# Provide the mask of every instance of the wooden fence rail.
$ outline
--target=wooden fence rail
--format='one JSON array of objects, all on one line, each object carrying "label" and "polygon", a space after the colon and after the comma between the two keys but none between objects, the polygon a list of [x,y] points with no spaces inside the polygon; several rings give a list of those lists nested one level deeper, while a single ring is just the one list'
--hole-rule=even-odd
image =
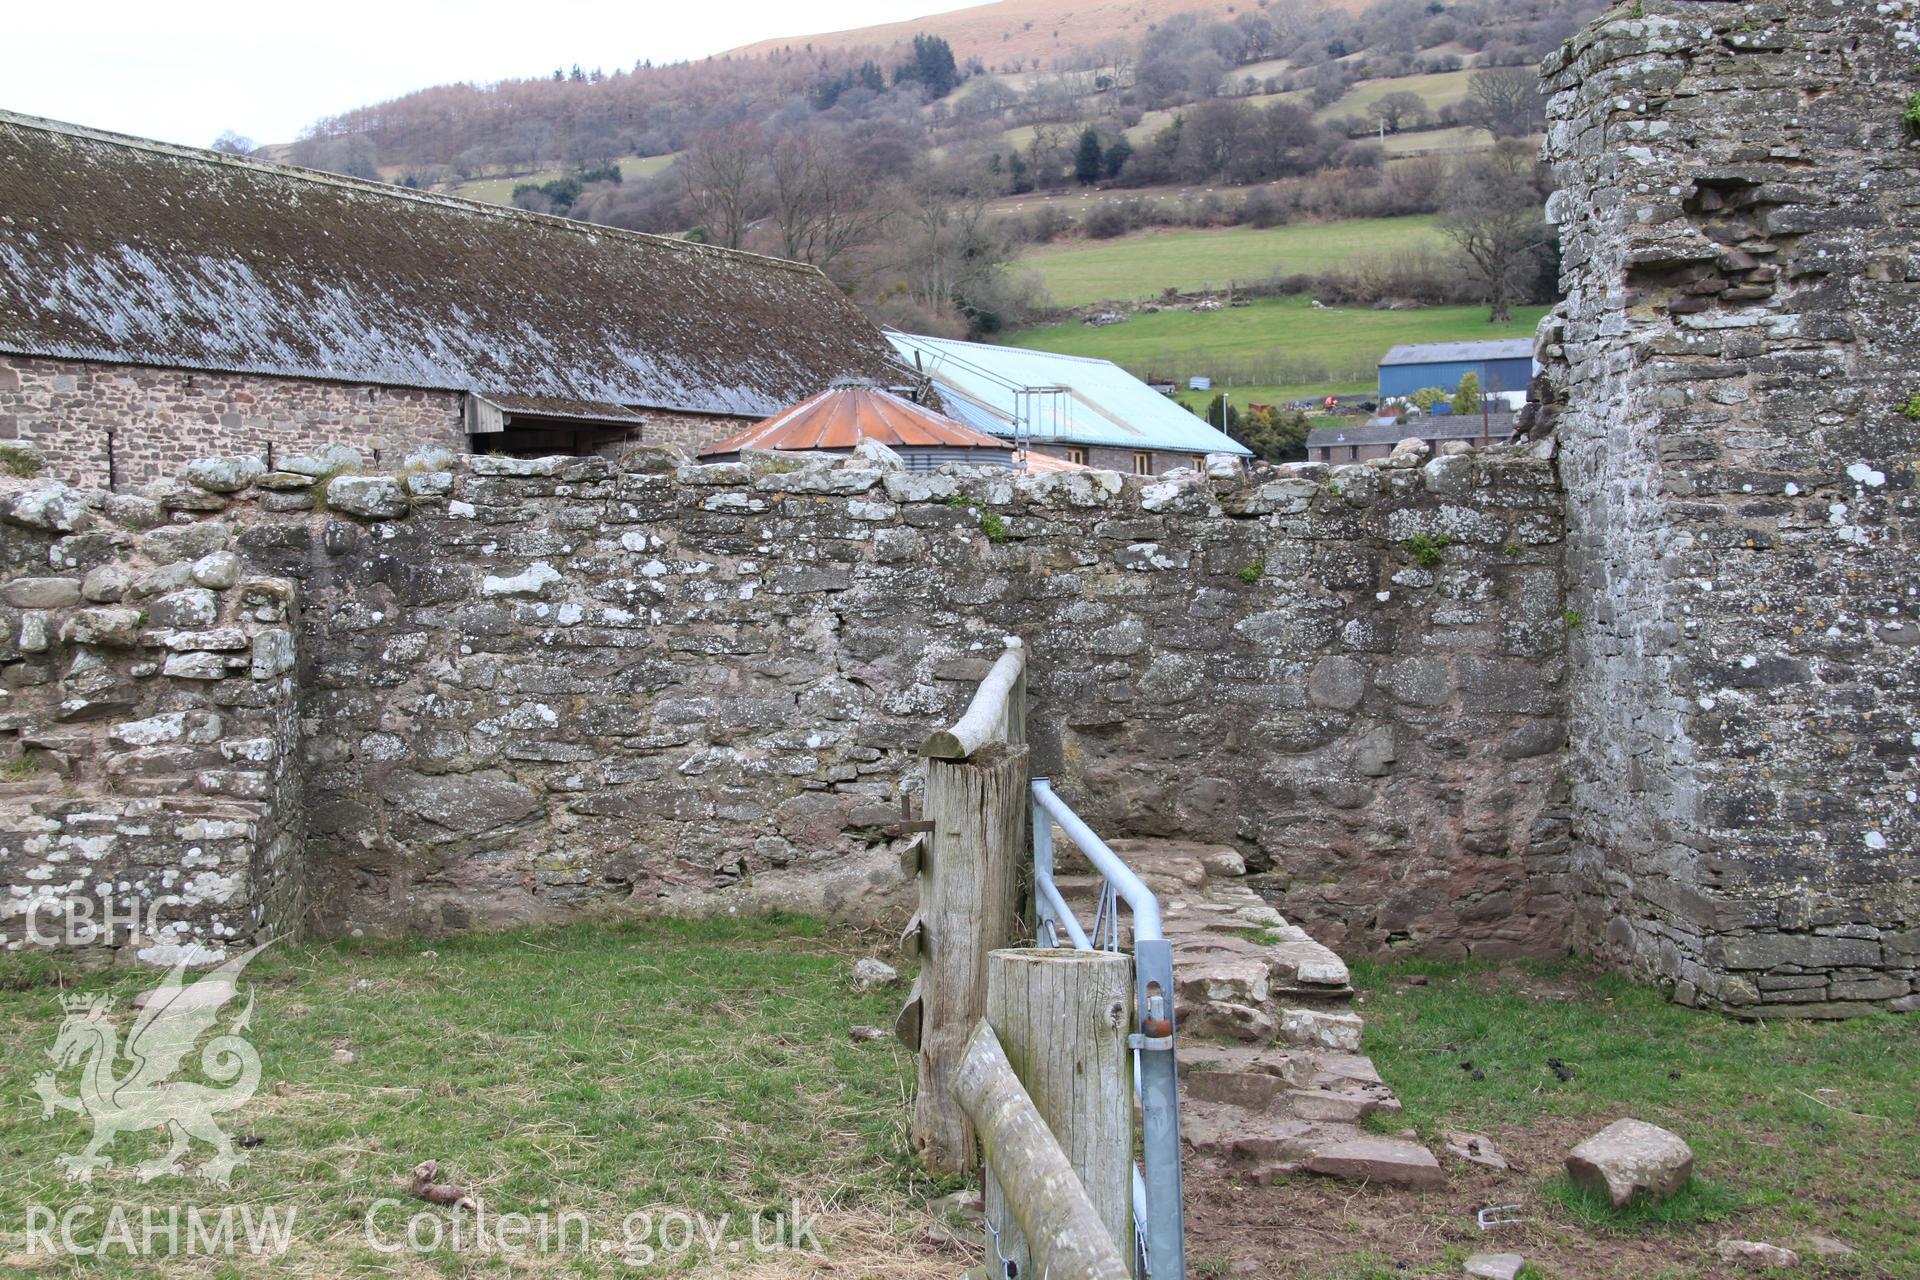
[{"label": "wooden fence rail", "polygon": [[1032,1269],[1022,1269],[1018,1274],[1051,1280],[1129,1280],[1130,1268],[1060,1144],[1014,1072],[992,1027],[982,1018],[971,1035],[954,1081],[955,1094],[981,1135],[990,1170],[1004,1189],[1004,1199],[1032,1257]]}]

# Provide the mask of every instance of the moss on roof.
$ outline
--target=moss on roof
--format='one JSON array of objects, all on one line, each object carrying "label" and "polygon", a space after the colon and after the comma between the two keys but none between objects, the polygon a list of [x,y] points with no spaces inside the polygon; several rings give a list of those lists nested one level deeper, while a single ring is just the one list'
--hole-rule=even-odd
[{"label": "moss on roof", "polygon": [[819,390],[837,376],[889,377],[891,350],[865,317],[818,270],[784,261],[0,113],[0,350],[21,354],[600,401],[686,411],[762,416]]}]

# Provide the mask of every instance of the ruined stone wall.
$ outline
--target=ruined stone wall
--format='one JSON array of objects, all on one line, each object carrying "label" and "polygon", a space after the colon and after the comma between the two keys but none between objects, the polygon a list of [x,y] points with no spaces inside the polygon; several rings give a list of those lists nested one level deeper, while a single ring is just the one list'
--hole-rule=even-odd
[{"label": "ruined stone wall", "polygon": [[[86,499],[97,554],[163,560],[168,539],[201,537],[238,555],[242,582],[292,582],[300,604],[297,685],[302,874],[328,930],[382,932],[546,920],[752,890],[831,911],[898,881],[880,830],[920,778],[916,749],[930,728],[954,716],[1008,633],[1029,641],[1036,764],[1106,834],[1169,834],[1235,843],[1249,855],[1270,898],[1322,938],[1348,947],[1498,956],[1562,951],[1566,940],[1565,645],[1557,490],[1550,461],[1502,451],[1340,468],[1301,464],[1246,481],[1196,472],[1150,482],[1103,472],[1034,476],[904,473],[856,457],[830,467],[775,455],[700,468],[645,450],[621,460],[418,457],[402,475],[318,475],[332,466],[262,475],[238,461],[200,468],[157,501],[171,525],[140,534],[117,524],[124,499]],[[166,709],[211,712],[242,676],[184,686],[162,668],[129,707],[101,714],[104,735]],[[60,681],[89,649],[0,666],[0,688]],[[58,724],[57,688],[6,725],[28,750]],[[146,664],[179,639],[149,615],[125,657]],[[222,774],[193,741],[171,776]],[[102,764],[103,793],[132,773]],[[0,518],[17,524],[32,511],[0,502]]]},{"label": "ruined stone wall", "polygon": [[[173,523],[159,501],[128,495],[82,497],[61,487],[10,480],[0,484],[0,763],[0,947],[73,946],[98,954],[137,952],[146,962],[217,958],[237,940],[295,928],[305,911],[304,802],[299,773],[294,584],[246,573],[232,549],[235,529],[218,521]],[[197,489],[204,507],[225,503]]]},{"label": "ruined stone wall", "polygon": [[1561,188],[1549,206],[1562,234],[1565,302],[1541,330],[1568,502],[1568,582],[1579,625],[1572,650],[1573,775],[1581,938],[1590,949],[1674,985],[1678,998],[1759,1014],[1843,1014],[1881,1003],[1910,1007],[1920,944],[1916,881],[1920,583],[1914,490],[1920,407],[1920,146],[1900,116],[1920,84],[1920,8],[1911,1],[1797,0],[1769,3],[1649,0],[1593,26],[1545,66],[1552,99],[1547,153]]}]

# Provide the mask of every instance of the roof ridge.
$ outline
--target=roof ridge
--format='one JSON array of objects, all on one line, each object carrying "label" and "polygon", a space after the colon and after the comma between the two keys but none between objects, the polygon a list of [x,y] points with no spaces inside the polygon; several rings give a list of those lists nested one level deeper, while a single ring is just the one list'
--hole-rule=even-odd
[{"label": "roof ridge", "polygon": [[1023,352],[1031,355],[1078,362],[1105,364],[1121,367],[1114,361],[1105,358],[1054,352],[1038,348],[1019,347],[1008,344],[980,342],[909,333],[889,326],[883,326],[883,332],[896,335],[911,342],[925,342],[994,350]]},{"label": "roof ridge", "polygon": [[607,235],[640,241],[681,252],[748,259],[761,264],[802,273],[823,274],[817,266],[748,251],[690,241],[485,202],[443,192],[435,192],[247,156],[242,156],[0,109],[0,124],[43,132],[61,134],[152,153],[173,155],[286,179],[359,190],[389,198],[442,206],[456,211],[512,219],[529,220],[589,236]]}]

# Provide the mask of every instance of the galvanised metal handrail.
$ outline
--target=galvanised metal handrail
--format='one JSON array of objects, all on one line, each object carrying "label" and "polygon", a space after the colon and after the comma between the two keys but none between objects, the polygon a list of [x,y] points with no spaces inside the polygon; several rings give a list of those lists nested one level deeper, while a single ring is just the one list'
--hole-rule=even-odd
[{"label": "galvanised metal handrail", "polygon": [[[1133,1168],[1133,1190],[1137,1263],[1147,1280],[1185,1280],[1184,1225],[1171,955],[1157,898],[1115,852],[1053,791],[1047,778],[1032,779],[1035,872],[1034,888],[1037,931],[1042,945],[1057,946],[1063,933],[1076,949],[1119,951],[1118,904],[1124,900],[1132,912],[1137,1030],[1128,1038],[1135,1055],[1135,1089],[1142,1111],[1142,1163]],[[1102,889],[1090,937],[1062,896],[1054,875],[1053,826],[1056,822],[1102,877]]]}]

